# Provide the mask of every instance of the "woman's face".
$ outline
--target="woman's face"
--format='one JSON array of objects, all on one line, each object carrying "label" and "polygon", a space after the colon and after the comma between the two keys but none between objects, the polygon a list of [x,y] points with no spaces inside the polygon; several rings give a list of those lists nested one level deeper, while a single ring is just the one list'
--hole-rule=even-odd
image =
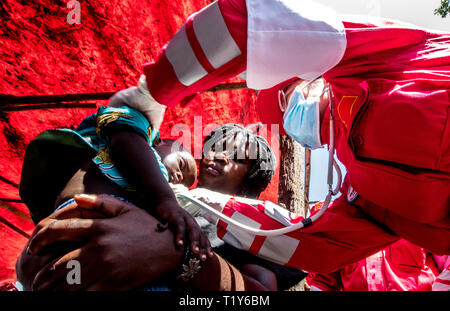
[{"label": "woman's face", "polygon": [[243,183],[251,167],[251,161],[248,154],[248,147],[241,143],[242,141],[242,134],[238,134],[234,137],[225,138],[214,146],[209,150],[205,150],[201,161],[199,167],[198,186],[226,194],[237,194],[242,188]]}]

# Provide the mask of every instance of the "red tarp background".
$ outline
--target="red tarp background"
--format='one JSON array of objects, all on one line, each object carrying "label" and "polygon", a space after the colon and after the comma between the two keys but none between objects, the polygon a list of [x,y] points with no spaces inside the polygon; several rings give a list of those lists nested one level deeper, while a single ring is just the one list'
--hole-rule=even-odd
[{"label": "red tarp background", "polygon": [[[184,22],[189,15],[210,3],[206,0],[186,0],[180,1],[152,0],[80,0],[81,12],[81,24],[68,24],[66,17],[71,10],[67,8],[68,0],[38,0],[32,1],[8,0],[0,2],[0,93],[19,96],[87,93],[94,92],[114,92],[136,84],[144,63],[154,59],[160,49]],[[45,129],[60,127],[74,127],[96,109],[42,109],[38,110],[15,112],[0,112],[0,281],[15,277],[14,267],[16,259],[34,228],[27,209],[20,201],[18,188],[24,151],[29,141]],[[231,122],[246,124],[257,122],[254,104],[255,92],[250,89],[202,93],[184,108],[179,106],[167,111],[161,133],[162,138],[178,138],[179,133],[170,134],[174,124],[185,123],[191,131],[191,143],[201,143],[203,136],[194,140],[194,116],[202,116],[202,129],[209,123],[221,124]],[[273,181],[261,198],[277,201],[278,171]],[[237,77],[230,82],[241,82]],[[106,104],[100,101],[96,105]]]}]

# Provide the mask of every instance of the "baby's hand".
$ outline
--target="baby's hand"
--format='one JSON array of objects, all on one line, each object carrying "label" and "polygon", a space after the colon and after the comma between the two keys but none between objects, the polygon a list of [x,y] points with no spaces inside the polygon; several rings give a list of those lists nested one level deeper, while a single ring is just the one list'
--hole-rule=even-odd
[{"label": "baby's hand", "polygon": [[[188,231],[189,234],[190,246],[193,253],[198,254],[201,261],[205,261],[208,257],[211,258],[213,254],[208,238],[203,233],[194,218],[187,212],[179,206],[176,200],[169,199],[159,203],[156,209],[156,213],[164,220],[173,226],[175,230],[175,241],[178,246],[182,246],[185,242],[185,236]],[[186,247],[190,247],[187,244]]]}]

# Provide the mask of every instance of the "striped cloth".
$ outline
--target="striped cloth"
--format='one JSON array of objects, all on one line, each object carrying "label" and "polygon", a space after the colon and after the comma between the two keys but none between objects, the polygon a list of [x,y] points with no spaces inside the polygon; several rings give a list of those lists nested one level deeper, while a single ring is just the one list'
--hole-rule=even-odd
[{"label": "striped cloth", "polygon": [[[217,221],[217,234],[220,239],[233,246],[267,260],[306,271],[327,273],[334,271],[368,256],[398,240],[398,236],[393,235],[374,223],[364,218],[360,210],[346,201],[344,196],[333,201],[321,218],[308,227],[300,229],[278,236],[262,236],[253,234],[228,224],[221,220]],[[232,197],[226,204],[222,211],[223,214],[243,224],[257,229],[266,230],[278,229],[302,221],[303,217],[289,211],[269,201],[263,201]]]},{"label": "striped cloth", "polygon": [[435,291],[450,291],[450,258],[449,256],[445,256],[446,260],[444,264],[444,269],[435,281],[434,285],[432,286],[432,290]]}]

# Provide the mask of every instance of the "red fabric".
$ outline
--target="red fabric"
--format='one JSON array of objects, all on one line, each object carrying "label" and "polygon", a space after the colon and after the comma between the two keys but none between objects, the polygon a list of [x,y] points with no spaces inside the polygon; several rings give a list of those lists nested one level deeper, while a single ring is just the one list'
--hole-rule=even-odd
[{"label": "red fabric", "polygon": [[450,260],[447,259],[447,262],[446,267],[437,278],[433,286],[432,290],[435,291],[450,291]]},{"label": "red fabric", "polygon": [[[323,76],[332,85],[336,119],[336,147],[338,157],[346,167],[353,188],[366,199],[409,220],[426,223],[444,222],[448,229],[448,207],[450,203],[450,93],[450,34],[438,34],[419,29],[410,29],[405,26],[380,19],[372,23],[344,21],[347,38],[347,49],[340,63]],[[157,100],[170,106],[183,97],[215,84],[245,69],[245,53],[188,87],[179,84],[169,65],[162,56],[155,66],[147,66],[145,71],[150,81],[163,77],[151,86],[151,92]],[[241,41],[245,52],[246,11],[243,1],[228,1],[222,0],[220,8],[229,28],[230,33]],[[323,143],[329,142],[329,114],[328,110],[321,128]],[[280,117],[275,106],[274,117]]]},{"label": "red fabric", "polygon": [[[393,23],[380,20],[377,24],[345,22],[347,38],[347,50],[340,63],[323,76],[332,85],[334,106],[336,150],[338,158],[346,167],[350,184],[371,205],[365,212],[387,226],[397,234],[439,254],[450,254],[450,220],[448,216],[450,201],[450,51],[450,34],[435,34],[424,30],[403,28]],[[282,123],[277,102],[277,87],[258,93],[257,109],[269,120],[277,119]],[[329,119],[330,113],[328,109],[321,127],[321,141],[329,144]],[[267,112],[271,109],[275,110],[272,116]],[[258,105],[270,105],[267,109]]]},{"label": "red fabric", "polygon": [[[345,55],[339,64],[323,76],[332,85],[334,105],[336,148],[338,157],[347,169],[351,184],[363,197],[403,217],[416,222],[432,223],[444,220],[448,224],[448,214],[450,203],[450,55],[450,34],[437,34],[418,29],[408,29],[387,21],[379,20],[377,24],[344,22],[347,38],[347,47]],[[284,82],[270,89],[261,91],[258,95],[257,109],[264,123],[273,122],[283,124],[278,105],[278,89],[286,83]],[[322,142],[329,143],[329,110],[320,129]]]},{"label": "red fabric", "polygon": [[[448,252],[449,231],[445,229],[412,222],[389,212],[373,215],[370,210],[378,207],[371,203],[367,206],[366,201],[359,197],[352,203],[347,202],[348,179],[346,178],[341,189],[342,195],[330,204],[326,212],[310,226],[277,237],[256,236],[219,220],[217,227],[218,236],[231,245],[280,264],[316,273],[326,273],[321,282],[327,282],[332,290],[339,290],[343,285],[336,281],[342,276],[338,269],[344,271],[357,269],[351,264],[368,257],[365,266],[373,265],[370,271],[362,269],[354,274],[346,275],[346,286],[355,289],[363,283],[367,283],[367,290],[430,290],[436,275],[445,268],[447,257],[433,255],[415,244],[424,244],[430,246],[431,251]],[[255,201],[251,202],[234,197],[226,205],[222,213],[240,222],[264,230],[283,228],[287,223],[294,224],[304,219],[268,202]],[[379,251],[400,239],[395,233],[412,240],[404,242],[380,252]],[[311,210],[311,215],[316,213],[323,207],[323,201],[314,205]],[[377,221],[386,223],[393,233],[378,225]],[[377,282],[367,281],[361,281],[365,278],[375,278]],[[386,268],[386,276],[381,274]]]},{"label": "red fabric", "polygon": [[354,203],[362,209],[366,215],[385,225],[394,232],[405,239],[411,242],[421,246],[434,253],[441,255],[450,253],[450,222],[448,218],[431,224],[419,222],[415,222],[392,212],[380,206],[367,201],[360,196]]},{"label": "red fabric", "polygon": [[0,292],[3,291],[18,291],[17,287],[14,285],[15,281],[13,280],[6,280],[2,282],[0,282]]},{"label": "red fabric", "polygon": [[[60,2],[41,0],[32,5],[16,0],[1,1],[2,21],[0,28],[0,69],[1,73],[0,94],[9,94],[18,96],[86,93],[93,92],[113,92],[137,84],[144,63],[152,60],[189,15],[209,4],[209,0],[163,1],[143,1],[137,6],[134,0],[118,0],[106,1],[94,0],[87,2],[81,1],[81,24],[67,24],[66,16],[70,10],[66,8],[67,0]],[[45,129],[60,127],[74,127],[96,109],[48,109],[5,113],[0,111],[0,191],[0,270],[0,281],[15,277],[15,261],[34,227],[25,205],[10,201],[19,199],[18,188],[24,151],[29,141]],[[220,124],[234,122],[246,125],[257,121],[254,102],[255,94],[251,89],[199,94],[186,108],[167,110],[160,136],[176,139],[182,134],[173,127],[177,124],[187,124],[189,135],[186,139],[193,151],[201,150],[204,128],[210,123]],[[263,194],[263,198],[277,200],[277,172],[273,182]],[[237,82],[242,80],[235,79],[230,81]],[[96,105],[106,104],[100,101]]]},{"label": "red fabric", "polygon": [[348,265],[336,272],[327,274],[313,273],[308,274],[307,281],[309,285],[325,291],[430,291],[434,282],[439,274],[438,268],[434,262],[431,254],[419,247],[404,240],[400,240],[386,248],[368,257],[357,262]]},{"label": "red fabric", "polygon": [[[245,1],[230,1],[224,0],[219,2],[219,6],[223,17],[231,35],[241,50],[241,54],[215,70],[211,65],[205,65],[205,69],[209,74],[191,85],[187,86],[183,85],[177,78],[173,68],[165,54],[165,49],[170,41],[161,50],[155,63],[151,62],[144,65],[144,72],[146,76],[148,87],[151,94],[159,103],[170,107],[175,105],[187,96],[214,86],[225,80],[232,78],[244,71],[246,64],[246,43],[247,15]],[[193,42],[192,47],[200,62],[203,66],[207,60],[201,48],[196,40],[193,40],[194,34],[188,32],[189,41]],[[188,25],[193,21],[189,18]]]},{"label": "red fabric", "polygon": [[433,258],[437,265],[439,271],[441,272],[433,285],[432,291],[450,291],[450,256],[441,256],[433,255]]},{"label": "red fabric", "polygon": [[[388,232],[367,218],[360,209],[346,201],[346,192],[333,202],[322,216],[310,226],[277,237],[256,236],[229,225],[223,221],[219,221],[217,227],[218,236],[226,242],[234,246],[275,262],[311,272],[330,273],[356,261],[360,260],[397,241],[399,237]],[[284,227],[278,218],[282,210],[269,214],[260,206],[268,203],[261,202],[256,205],[235,198],[226,203],[223,213],[232,218],[263,230],[278,229]],[[292,224],[297,223],[304,218],[292,215],[290,219],[286,219]],[[274,206],[267,205],[271,211]]]},{"label": "red fabric", "polygon": [[[448,223],[448,209],[450,201],[450,100],[450,34],[436,34],[417,29],[394,28],[382,22],[376,25],[351,23],[346,21],[347,49],[343,59],[337,66],[323,76],[333,87],[336,122],[335,130],[337,156],[346,167],[352,187],[366,199],[412,221],[430,223],[444,220]],[[327,115],[321,129],[323,142],[328,142],[329,124]]]}]

